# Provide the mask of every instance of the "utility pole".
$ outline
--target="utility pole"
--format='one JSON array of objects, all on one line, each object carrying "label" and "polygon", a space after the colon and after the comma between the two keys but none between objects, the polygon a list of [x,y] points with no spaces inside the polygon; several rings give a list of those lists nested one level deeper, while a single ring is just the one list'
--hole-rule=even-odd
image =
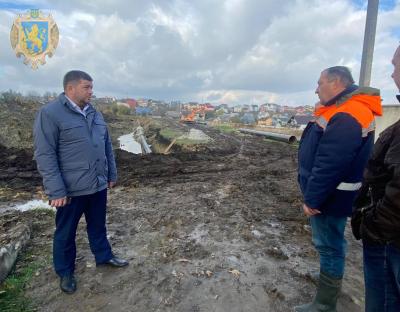
[{"label": "utility pole", "polygon": [[376,31],[377,18],[378,12],[379,0],[368,0],[368,4],[366,22],[364,38],[362,59],[361,64],[359,84],[361,86],[370,86],[372,64],[374,47]]}]

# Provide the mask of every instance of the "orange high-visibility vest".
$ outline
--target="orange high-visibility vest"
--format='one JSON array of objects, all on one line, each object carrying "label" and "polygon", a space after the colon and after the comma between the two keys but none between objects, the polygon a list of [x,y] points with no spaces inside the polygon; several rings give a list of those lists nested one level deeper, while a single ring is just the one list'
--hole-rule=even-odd
[{"label": "orange high-visibility vest", "polygon": [[366,137],[370,132],[375,130],[375,116],[381,116],[382,114],[381,100],[380,96],[363,94],[352,95],[350,99],[340,104],[335,104],[328,106],[323,106],[316,109],[315,114],[315,121],[319,126],[325,130],[331,118],[338,113],[347,113],[357,120],[357,122],[361,125],[362,131],[362,136]]}]

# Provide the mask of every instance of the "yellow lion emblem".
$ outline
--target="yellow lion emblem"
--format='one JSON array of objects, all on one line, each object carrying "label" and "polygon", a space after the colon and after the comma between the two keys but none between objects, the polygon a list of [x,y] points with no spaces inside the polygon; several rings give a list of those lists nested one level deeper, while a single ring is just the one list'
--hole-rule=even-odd
[{"label": "yellow lion emblem", "polygon": [[[39,54],[43,52],[43,40],[45,40],[45,36],[46,30],[44,29],[40,32],[37,24],[33,24],[32,27],[31,31],[26,32],[28,33],[23,32],[22,43],[24,49],[30,52],[30,54],[34,55],[35,54]],[[30,42],[32,47],[28,47],[28,42]],[[37,49],[37,51],[35,51],[35,46]]]}]

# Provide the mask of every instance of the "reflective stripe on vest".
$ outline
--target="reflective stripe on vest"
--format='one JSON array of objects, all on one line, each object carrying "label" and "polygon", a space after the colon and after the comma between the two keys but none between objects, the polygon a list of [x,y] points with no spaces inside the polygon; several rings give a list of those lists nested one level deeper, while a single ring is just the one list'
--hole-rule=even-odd
[{"label": "reflective stripe on vest", "polygon": [[[375,131],[375,120],[373,120],[367,128],[362,128],[362,137],[367,137],[370,132]],[[328,121],[322,116],[321,115],[316,121],[317,124],[325,131],[326,128],[328,124]]]},{"label": "reflective stripe on vest", "polygon": [[344,191],[356,191],[360,189],[362,185],[362,183],[360,182],[355,183],[351,183],[341,182],[337,187],[336,189]]}]

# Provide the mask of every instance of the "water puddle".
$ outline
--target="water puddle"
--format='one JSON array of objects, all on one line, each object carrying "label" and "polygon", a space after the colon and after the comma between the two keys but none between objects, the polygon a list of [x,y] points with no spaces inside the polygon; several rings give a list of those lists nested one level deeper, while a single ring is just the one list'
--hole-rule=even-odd
[{"label": "water puddle", "polygon": [[25,203],[2,205],[0,208],[0,212],[3,212],[13,210],[21,211],[22,212],[30,210],[39,209],[44,209],[55,210],[55,208],[51,207],[48,203],[42,200],[32,200]]}]

